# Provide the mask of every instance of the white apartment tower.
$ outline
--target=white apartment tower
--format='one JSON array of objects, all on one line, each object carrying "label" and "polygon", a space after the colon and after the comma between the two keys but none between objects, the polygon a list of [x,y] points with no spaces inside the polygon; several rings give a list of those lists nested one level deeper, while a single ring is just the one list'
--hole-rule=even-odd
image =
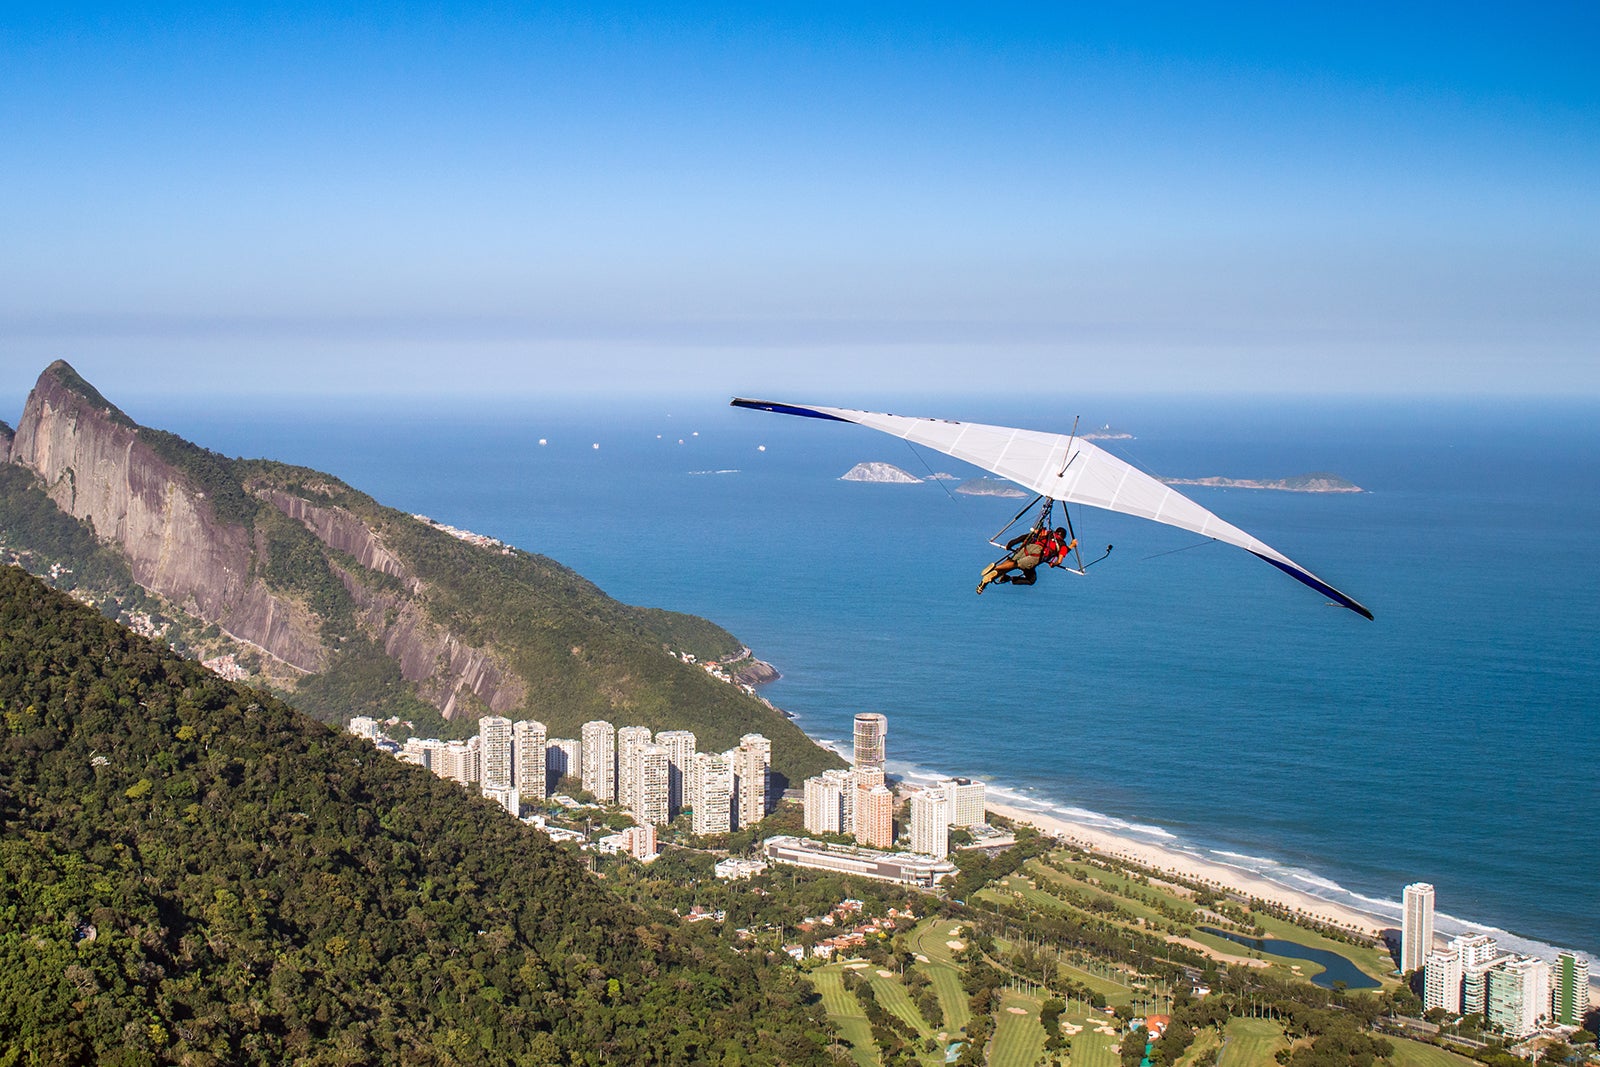
[{"label": "white apartment tower", "polygon": [[933,788],[920,791],[912,796],[910,802],[910,824],[911,851],[943,859],[949,854],[949,829],[951,822],[949,798],[943,789]]},{"label": "white apartment tower", "polygon": [[480,782],[484,792],[502,792],[512,787],[514,770],[513,755],[513,728],[510,719],[498,716],[485,716],[479,720]]},{"label": "white apartment tower", "polygon": [[659,731],[654,742],[666,750],[669,763],[669,795],[668,806],[670,818],[676,818],[688,803],[686,799],[689,795],[688,784],[692,771],[697,739],[693,731],[681,730]]},{"label": "white apartment tower", "polygon": [[849,771],[834,768],[804,782],[804,828],[811,833],[852,833],[847,814],[846,796],[853,791],[853,781]]},{"label": "white apartment tower", "polygon": [[728,833],[731,829],[732,771],[725,755],[697,753],[693,759],[694,769],[692,775],[693,787],[689,802],[692,809],[691,831],[697,835]]},{"label": "white apartment tower", "polygon": [[1433,919],[1435,896],[1434,885],[1420,882],[1407,885],[1404,891],[1404,906],[1400,968],[1402,973],[1409,973],[1423,967],[1428,953],[1433,949]]},{"label": "white apartment tower", "polygon": [[882,770],[885,766],[887,729],[885,716],[877,713],[859,713],[854,718],[853,765],[858,768],[872,767]]},{"label": "white apartment tower", "polygon": [[949,799],[949,825],[953,827],[966,828],[985,825],[987,820],[986,811],[986,789],[984,783],[964,778],[952,778],[938,783]]},{"label": "white apartment tower", "polygon": [[533,720],[523,720],[515,723],[513,729],[514,744],[515,782],[520,800],[540,801],[549,795],[547,775],[548,751],[547,729],[543,723]]},{"label": "white apartment tower", "polygon": [[616,803],[616,738],[612,724],[601,719],[584,723],[581,729],[582,787],[604,805]]},{"label": "white apartment tower", "polygon": [[635,805],[630,809],[638,823],[648,826],[664,825],[670,821],[669,802],[669,758],[666,748],[653,744],[645,744],[634,755],[636,780],[633,787]]},{"label": "white apartment tower", "polygon": [[638,787],[640,779],[639,775],[638,756],[643,747],[652,743],[652,731],[646,726],[630,726],[619,729],[616,734],[616,751],[617,781],[616,804],[636,814],[639,806]]},{"label": "white apartment tower", "polygon": [[767,813],[768,776],[771,762],[771,742],[761,734],[744,734],[735,752],[733,769],[738,815],[737,828],[742,829],[760,821]]},{"label": "white apartment tower", "polygon": [[1425,964],[1423,1005],[1425,1009],[1441,1008],[1453,1016],[1461,1015],[1462,986],[1464,977],[1461,956],[1455,948],[1447,948],[1428,953]]}]

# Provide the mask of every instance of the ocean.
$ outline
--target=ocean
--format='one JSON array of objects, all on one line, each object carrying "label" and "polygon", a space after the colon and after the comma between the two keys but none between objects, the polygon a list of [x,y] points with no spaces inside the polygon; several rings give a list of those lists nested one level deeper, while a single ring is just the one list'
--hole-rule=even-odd
[{"label": "ocean", "polygon": [[972,592],[980,569],[999,553],[986,542],[1025,501],[949,494],[950,483],[864,484],[838,480],[857,461],[884,460],[914,474],[976,475],[972,467],[861,428],[727,408],[725,397],[390,406],[304,405],[256,398],[129,407],[130,415],[230,455],[264,456],[327,470],[382,501],[555,557],[624,601],[702,614],[727,627],[784,674],[764,692],[820,741],[847,740],[855,712],[885,712],[891,771],[981,777],[1004,797],[1226,862],[1398,921],[1401,886],[1415,880],[1437,885],[1440,930],[1484,929],[1541,952],[1557,945],[1600,956],[1600,789],[1600,584],[1594,564],[1600,525],[1600,407],[1592,402],[930,397],[880,403],[845,394],[790,399],[1062,431],[1109,422],[1135,439],[1102,444],[1147,470],[1174,477],[1275,478],[1323,470],[1345,476],[1369,492],[1339,496],[1189,487],[1184,492],[1371,607],[1374,623],[1347,612],[1242,551],[1177,530],[1097,511],[1073,511],[1078,535],[1091,555],[1116,546],[1087,576],[1045,572],[1035,587]]}]

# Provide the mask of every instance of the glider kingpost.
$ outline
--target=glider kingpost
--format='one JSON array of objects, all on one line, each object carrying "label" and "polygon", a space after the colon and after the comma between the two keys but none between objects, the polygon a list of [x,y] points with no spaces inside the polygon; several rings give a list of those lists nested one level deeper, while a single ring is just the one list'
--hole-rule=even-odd
[{"label": "glider kingpost", "polygon": [[1177,527],[1242,548],[1341,605],[1371,620],[1372,611],[1271,547],[1225,521],[1162,482],[1089,442],[1077,437],[991,425],[735,398],[733,406],[819,419],[857,424],[893,435],[971,463],[1034,492],[1047,500],[1084,505],[1119,512]]}]

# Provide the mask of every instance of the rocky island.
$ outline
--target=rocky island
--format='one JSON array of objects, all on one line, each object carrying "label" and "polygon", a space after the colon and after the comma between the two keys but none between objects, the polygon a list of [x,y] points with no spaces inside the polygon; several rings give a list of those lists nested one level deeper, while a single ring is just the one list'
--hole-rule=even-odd
[{"label": "rocky island", "polygon": [[923,480],[889,463],[878,461],[858,463],[843,475],[839,480],[893,484],[920,484]]},{"label": "rocky island", "polygon": [[1020,498],[1030,495],[1009,482],[985,477],[979,477],[964,481],[953,490],[966,495],[1008,498]]},{"label": "rocky island", "polygon": [[1238,479],[1216,476],[1197,478],[1162,478],[1163,483],[1170,485],[1199,486],[1230,488],[1263,489],[1307,493],[1362,493],[1364,489],[1337,475],[1324,472],[1317,472],[1287,478],[1266,480]]}]

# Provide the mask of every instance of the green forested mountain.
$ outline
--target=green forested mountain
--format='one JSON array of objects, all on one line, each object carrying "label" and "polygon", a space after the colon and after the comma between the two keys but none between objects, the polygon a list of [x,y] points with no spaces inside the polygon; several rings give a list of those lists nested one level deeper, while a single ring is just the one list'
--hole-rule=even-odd
[{"label": "green forested mountain", "polygon": [[764,702],[678,658],[727,659],[741,652],[737,638],[704,618],[619,603],[576,573],[548,558],[510,548],[468,543],[425,521],[389,508],[327,474],[264,460],[231,459],[129,418],[60,360],[41,374],[14,433],[1,433],[0,545],[28,568],[184,650],[207,657],[231,652],[252,681],[273,687],[313,717],[338,725],[355,715],[406,719],[422,735],[464,736],[485,712],[542,720],[555,736],[575,736],[585,720],[695,731],[702,751],[726,750],[751,731],[770,737],[779,787],[841,763]]},{"label": "green forested mountain", "polygon": [[228,682],[52,591],[14,567],[0,568],[0,1063],[142,1064],[364,1063],[445,1064],[824,1062],[822,1024],[787,972],[706,942],[620,901],[583,869],[577,858],[458,787],[328,729],[263,693]]}]

